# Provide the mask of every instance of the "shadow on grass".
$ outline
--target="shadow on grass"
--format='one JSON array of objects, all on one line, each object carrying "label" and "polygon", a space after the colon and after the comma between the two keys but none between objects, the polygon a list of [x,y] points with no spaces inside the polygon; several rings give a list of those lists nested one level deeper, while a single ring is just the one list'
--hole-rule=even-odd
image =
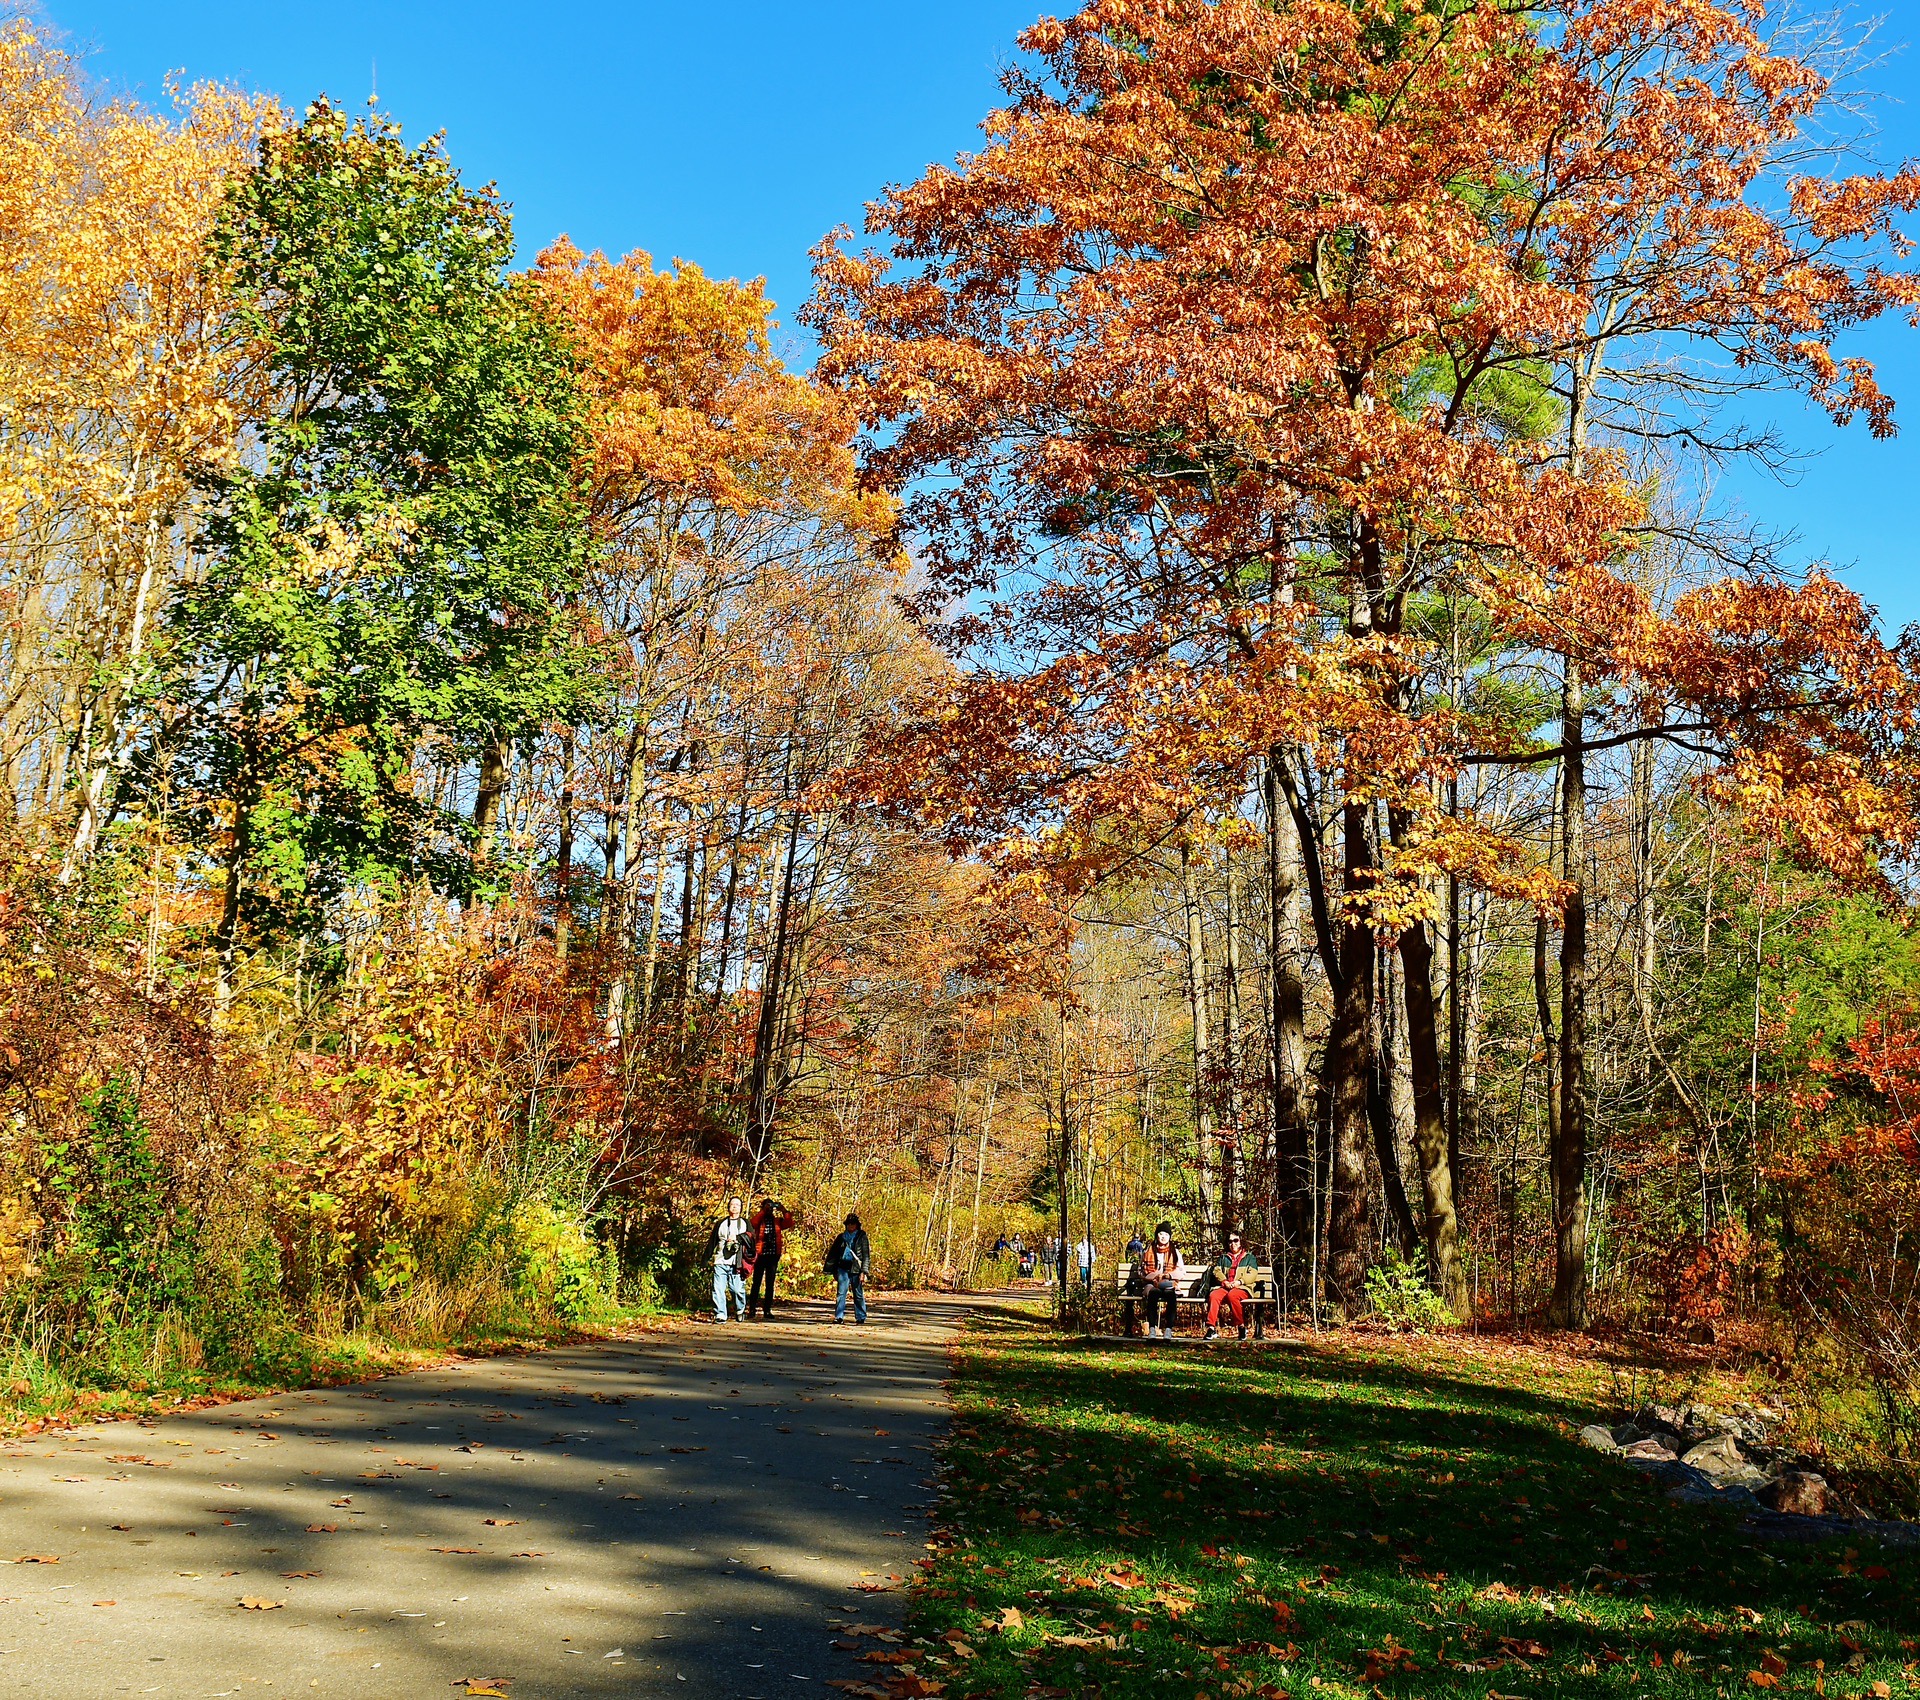
[{"label": "shadow on grass", "polygon": [[1904,1690],[1916,1632],[1920,1555],[1870,1545],[1764,1548],[1727,1511],[1669,1503],[1656,1483],[1580,1447],[1572,1434],[1592,1406],[1458,1367],[1427,1366],[1355,1347],[1210,1352],[1118,1350],[998,1323],[982,1325],[962,1354],[946,1509],[958,1547],[940,1558],[919,1609],[935,1634],[958,1630],[980,1656],[955,1669],[956,1693],[1166,1694],[1184,1677],[1217,1693],[1322,1692],[1484,1696],[1494,1693],[1706,1695],[1773,1686],[1872,1695],[1876,1681]]}]

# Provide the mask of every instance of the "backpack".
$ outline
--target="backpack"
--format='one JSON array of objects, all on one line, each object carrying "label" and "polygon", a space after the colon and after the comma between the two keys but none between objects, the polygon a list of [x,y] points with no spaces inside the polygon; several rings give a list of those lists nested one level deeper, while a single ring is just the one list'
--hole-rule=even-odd
[{"label": "backpack", "polygon": [[848,1236],[844,1232],[829,1244],[823,1262],[823,1272],[836,1275],[843,1268],[845,1261],[844,1245]]}]

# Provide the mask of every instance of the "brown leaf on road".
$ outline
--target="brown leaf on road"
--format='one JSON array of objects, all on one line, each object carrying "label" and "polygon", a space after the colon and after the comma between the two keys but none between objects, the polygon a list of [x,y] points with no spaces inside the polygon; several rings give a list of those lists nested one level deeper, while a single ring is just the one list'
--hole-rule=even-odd
[{"label": "brown leaf on road", "polygon": [[316,1534],[337,1532],[337,1524],[314,1524],[306,1526],[306,1532]]},{"label": "brown leaf on road", "polygon": [[490,1517],[483,1520],[484,1525],[498,1527],[515,1526],[522,1520],[514,1519],[499,1519]]},{"label": "brown leaf on road", "polygon": [[429,1549],[431,1551],[444,1554],[477,1554],[483,1549],[467,1546],[436,1546]]},{"label": "brown leaf on road", "polygon": [[244,1596],[237,1603],[241,1609],[258,1610],[267,1610],[280,1609],[284,1602],[270,1600],[256,1596]]},{"label": "brown leaf on road", "polygon": [[287,1579],[310,1579],[318,1577],[323,1573],[315,1571],[293,1571],[280,1573]]},{"label": "brown leaf on road", "polygon": [[56,1564],[61,1561],[57,1556],[49,1555],[24,1555],[11,1561],[18,1564]]}]

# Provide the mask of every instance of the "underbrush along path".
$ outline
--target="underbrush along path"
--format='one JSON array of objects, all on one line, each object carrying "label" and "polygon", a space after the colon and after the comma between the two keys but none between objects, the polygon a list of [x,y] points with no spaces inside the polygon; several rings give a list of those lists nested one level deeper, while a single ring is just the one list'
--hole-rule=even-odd
[{"label": "underbrush along path", "polygon": [[123,1693],[166,1696],[313,1694],[384,1700],[484,1691],[492,1677],[515,1700],[654,1694],[729,1700],[817,1693],[866,1669],[832,1646],[837,1618],[883,1624],[900,1610],[898,1584],[924,1554],[932,1450],[945,1427],[946,1342],[966,1305],[932,1298],[880,1298],[867,1327],[832,1326],[825,1306],[796,1304],[777,1322],[702,1327],[455,1364],[350,1387],[290,1393],[176,1417],[50,1432],[0,1449],[0,1693],[73,1700]]},{"label": "underbrush along path", "polygon": [[1563,1353],[1468,1339],[1290,1338],[1265,1347],[1116,1347],[999,1315],[982,1318],[958,1343],[938,1560],[911,1597],[919,1679],[955,1700],[1058,1696],[1167,1700],[1556,1697],[1721,1697],[1769,1692],[1886,1698],[1920,1692],[1920,1551],[1857,1535],[1816,1544],[1761,1542],[1736,1514],[1668,1501],[1661,1484],[1578,1443],[1599,1391],[1598,1366]]}]

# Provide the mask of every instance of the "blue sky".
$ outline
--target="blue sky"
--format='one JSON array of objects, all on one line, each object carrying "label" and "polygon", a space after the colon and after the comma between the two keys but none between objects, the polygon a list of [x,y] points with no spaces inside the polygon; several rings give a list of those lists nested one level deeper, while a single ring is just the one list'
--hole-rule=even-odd
[{"label": "blue sky", "polygon": [[[808,293],[808,248],[833,225],[856,222],[873,192],[973,145],[1018,30],[1046,7],[1043,0],[584,0],[312,4],[310,0],[40,0],[39,8],[109,85],[158,97],[167,72],[238,82],[300,105],[323,91],[349,103],[365,100],[377,70],[380,101],[417,135],[441,128],[470,181],[496,180],[516,210],[516,230],[526,256],[563,230],[582,246],[692,259],[715,274],[767,278],[773,299],[790,315]],[[1724,491],[1765,526],[1798,534],[1800,561],[1830,560],[1897,625],[1920,617],[1920,332],[1891,320],[1848,349],[1876,360],[1906,424],[1898,441],[1877,445],[1858,427],[1839,433],[1787,397],[1775,414],[1791,443],[1810,457],[1785,485],[1752,471],[1730,476]],[[1877,111],[1883,158],[1920,153],[1920,5],[1904,0],[1889,12],[1865,86],[1886,98]],[[784,352],[804,362],[805,341],[794,336]]]}]

